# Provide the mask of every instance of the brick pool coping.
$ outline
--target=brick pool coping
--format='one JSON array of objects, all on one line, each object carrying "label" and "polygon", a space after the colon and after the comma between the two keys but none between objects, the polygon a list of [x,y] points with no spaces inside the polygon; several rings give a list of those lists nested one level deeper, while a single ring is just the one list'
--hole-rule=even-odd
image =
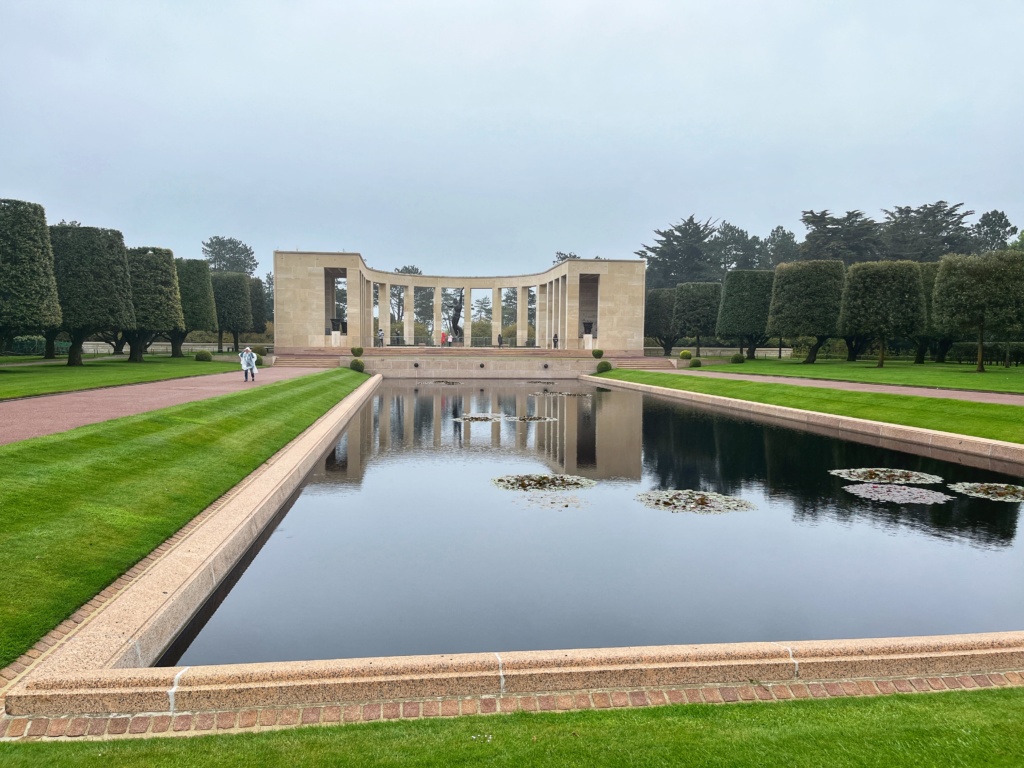
[{"label": "brick pool coping", "polygon": [[[278,728],[298,725],[530,710],[551,710],[891,694],[1024,684],[1024,631],[931,637],[777,643],[751,643],[341,660],[174,668],[148,668],[248,546],[288,498],[302,477],[381,381],[374,377],[228,494],[178,532],[0,675],[0,692],[7,715],[0,717],[0,739],[179,735]],[[824,415],[766,406],[759,415],[846,433],[846,420],[880,440],[886,425],[841,417],[807,419]],[[710,404],[749,415],[758,414],[757,404],[584,376],[584,381]],[[933,446],[934,431],[903,429],[920,432],[918,449],[950,451],[949,445]],[[174,571],[179,587],[170,597],[159,578],[161,569]],[[201,552],[197,540],[212,532],[221,543]],[[1000,454],[998,461],[1024,464],[1024,449],[1019,458]]]}]

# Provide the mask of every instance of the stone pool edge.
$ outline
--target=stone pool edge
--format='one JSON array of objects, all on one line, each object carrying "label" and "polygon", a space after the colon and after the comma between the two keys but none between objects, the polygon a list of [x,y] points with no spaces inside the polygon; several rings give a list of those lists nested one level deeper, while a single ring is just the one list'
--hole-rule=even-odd
[{"label": "stone pool edge", "polygon": [[1019,476],[1024,474],[1024,445],[1009,442],[824,413],[631,382],[581,375],[580,380],[599,387],[627,389],[673,400],[697,404],[723,413],[735,413],[759,422],[798,428],[819,434],[846,439],[882,448],[909,452],[931,458]]},{"label": "stone pool edge", "polygon": [[[490,701],[531,695],[578,694],[597,700],[598,691],[651,690],[674,686],[824,685],[835,681],[998,674],[1024,669],[1024,632],[854,640],[746,643],[423,656],[163,668],[147,668],[176,632],[167,635],[167,626],[187,620],[186,610],[149,580],[151,568],[141,572],[132,585],[47,652],[6,692],[6,721],[42,718],[101,717],[117,715],[176,717],[184,713],[232,712],[351,705],[381,707],[380,702],[405,702],[425,713],[428,704],[471,698]],[[231,567],[225,559],[197,579],[197,573],[228,553],[237,559],[247,547],[224,546],[203,554],[180,542],[161,554],[157,562],[171,563],[193,590],[189,599],[198,607]],[[243,520],[217,520],[220,509],[201,523],[206,530],[262,530],[252,518],[272,498],[268,521],[293,491],[279,488],[235,494],[228,503],[242,508]],[[381,379],[376,376],[335,408],[347,403],[349,417],[375,390]],[[316,442],[322,449],[306,449],[302,456],[314,462],[345,424],[325,430]],[[616,385],[660,395],[677,393],[650,386],[580,377],[589,383]],[[317,423],[264,466],[279,463],[318,427]],[[731,409],[753,414],[750,402],[729,401],[739,406]],[[777,419],[779,407],[765,406]],[[162,630],[165,643],[154,642]]]}]

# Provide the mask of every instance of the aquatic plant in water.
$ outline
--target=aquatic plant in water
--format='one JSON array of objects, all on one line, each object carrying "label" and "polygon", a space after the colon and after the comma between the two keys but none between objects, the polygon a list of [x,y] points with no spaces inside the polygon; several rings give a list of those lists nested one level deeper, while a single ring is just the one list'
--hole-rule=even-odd
[{"label": "aquatic plant in water", "polygon": [[509,421],[522,422],[550,422],[557,421],[557,417],[532,416],[526,415],[524,416],[506,416],[505,419]]},{"label": "aquatic plant in water", "polygon": [[568,392],[546,391],[538,392],[531,393],[531,396],[538,397],[592,397],[591,393]]},{"label": "aquatic plant in water", "polygon": [[458,385],[462,383],[458,381],[448,380],[435,380],[431,383],[437,384],[450,385]]},{"label": "aquatic plant in water", "polygon": [[470,413],[453,419],[454,422],[496,422],[503,419],[503,414],[479,413]]},{"label": "aquatic plant in water", "polygon": [[539,491],[575,490],[591,487],[596,485],[595,481],[578,476],[564,475],[525,474],[521,475],[509,475],[498,477],[493,479],[494,484],[501,488],[511,490]]},{"label": "aquatic plant in water", "polygon": [[859,484],[844,486],[844,490],[855,495],[868,500],[904,504],[931,504],[944,503],[955,498],[946,494],[936,491],[908,486],[892,484]]},{"label": "aquatic plant in water", "polygon": [[672,512],[690,512],[700,514],[719,514],[735,511],[742,511],[754,509],[755,505],[745,500],[715,493],[691,490],[656,490],[638,494],[636,498],[646,506],[657,509],[668,509]]},{"label": "aquatic plant in water", "polygon": [[928,484],[942,483],[943,478],[935,475],[907,470],[887,468],[859,468],[857,469],[839,469],[829,470],[829,473],[844,479],[858,482],[873,483]]},{"label": "aquatic plant in water", "polygon": [[995,501],[1024,502],[1024,486],[996,483],[964,483],[948,484],[949,489],[966,495]]}]

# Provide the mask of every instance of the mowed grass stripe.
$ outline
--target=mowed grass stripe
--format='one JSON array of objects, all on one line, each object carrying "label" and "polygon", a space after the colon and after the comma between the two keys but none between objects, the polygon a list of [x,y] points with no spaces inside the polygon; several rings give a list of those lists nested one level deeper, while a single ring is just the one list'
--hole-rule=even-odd
[{"label": "mowed grass stripe", "polygon": [[0,666],[5,666],[266,460],[368,378],[345,369],[300,378],[0,447],[4,481],[0,488],[0,570],[5,584],[0,596]]},{"label": "mowed grass stripe", "polygon": [[1019,766],[1024,764],[1024,689],[987,689],[978,691],[901,695],[867,698],[716,705],[691,705],[615,710],[497,715],[383,722],[337,727],[294,728],[270,732],[169,739],[0,744],[0,759],[7,768],[75,765],[90,768],[197,766],[216,768],[227,766],[330,766],[447,768],[451,766],[555,766],[559,768],[697,766],[712,768],[805,768],[863,766],[929,767],[934,766]]},{"label": "mowed grass stripe", "polygon": [[65,392],[80,391],[97,388],[239,371],[238,362],[198,362],[191,358],[147,357],[143,363],[129,363],[126,358],[103,358],[95,360],[87,360],[84,366],[50,365],[0,367],[0,400]]},{"label": "mowed grass stripe", "polygon": [[600,375],[601,377],[655,386],[813,411],[1024,444],[1024,407],[1011,405],[967,402],[949,399],[824,389],[809,386],[777,384],[705,378],[687,375],[618,369]]}]

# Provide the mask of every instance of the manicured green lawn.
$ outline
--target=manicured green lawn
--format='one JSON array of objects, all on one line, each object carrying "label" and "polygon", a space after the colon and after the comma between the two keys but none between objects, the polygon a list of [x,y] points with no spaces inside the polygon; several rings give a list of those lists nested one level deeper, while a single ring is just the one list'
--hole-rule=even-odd
[{"label": "manicured green lawn", "polygon": [[[602,377],[751,401],[821,412],[1019,443],[1024,443],[1024,407],[1020,406],[967,402],[946,399],[824,389],[813,387],[718,379],[707,377],[622,369],[617,369],[601,375]],[[747,364],[729,367],[746,370]]]},{"label": "manicured green lawn", "polygon": [[[3,481],[0,485],[0,665],[4,667],[212,502],[247,475],[368,378],[345,368],[85,427],[0,447]],[[211,365],[186,361],[195,367]]]},{"label": "manicured green lawn", "polygon": [[904,360],[887,361],[882,369],[877,368],[875,361],[848,362],[837,360],[819,360],[813,364],[805,365],[799,360],[760,359],[737,365],[714,366],[713,371],[718,372],[801,377],[859,382],[1020,393],[1024,393],[1024,366],[1006,368],[989,365],[984,373],[976,373],[973,364],[938,364],[929,362],[919,366]]},{"label": "manicured green lawn", "polygon": [[104,742],[0,744],[0,759],[7,768],[26,766],[238,766],[429,766],[438,768],[450,766],[637,766],[777,766],[791,768],[862,766],[1019,766],[1024,764],[1024,689],[987,689],[982,691],[890,696],[877,698],[726,705],[694,705],[625,710],[483,716],[299,729],[256,734]]},{"label": "manicured green lawn", "polygon": [[48,365],[16,366],[0,367],[0,400],[36,395],[57,393],[202,375],[238,370],[238,362],[196,362],[193,358],[147,357],[143,363],[128,363],[126,358],[115,358],[111,356],[94,360],[87,359],[84,366]]}]

